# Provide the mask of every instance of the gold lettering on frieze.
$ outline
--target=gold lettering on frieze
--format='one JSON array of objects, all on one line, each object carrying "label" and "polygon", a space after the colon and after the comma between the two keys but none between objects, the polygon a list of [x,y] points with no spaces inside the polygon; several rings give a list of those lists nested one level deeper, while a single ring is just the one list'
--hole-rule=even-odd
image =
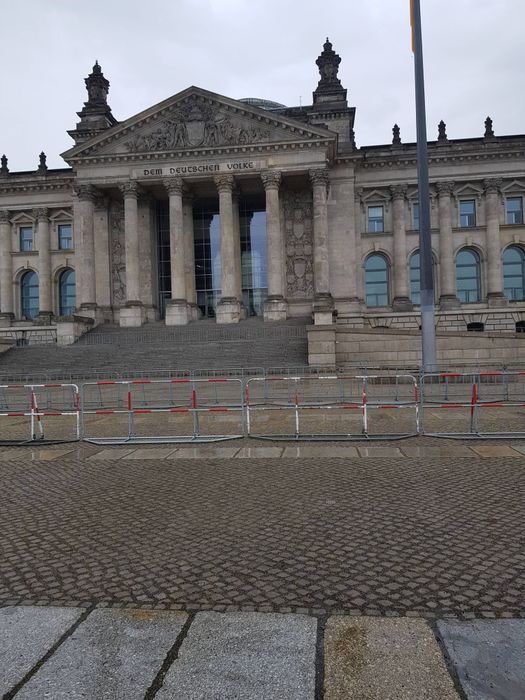
[{"label": "gold lettering on frieze", "polygon": [[154,177],[159,178],[173,176],[195,175],[206,174],[214,174],[223,172],[240,173],[261,170],[267,164],[256,161],[231,161],[233,162],[213,163],[199,163],[180,165],[164,165],[161,167],[151,167],[136,169],[133,172],[132,178],[149,178]]}]

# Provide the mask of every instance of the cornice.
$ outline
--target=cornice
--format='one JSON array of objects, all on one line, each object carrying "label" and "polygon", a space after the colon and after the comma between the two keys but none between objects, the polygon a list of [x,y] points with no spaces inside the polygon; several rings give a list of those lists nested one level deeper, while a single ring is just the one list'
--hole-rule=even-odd
[{"label": "cornice", "polygon": [[133,162],[147,162],[181,158],[193,158],[205,157],[210,158],[215,156],[272,153],[283,151],[308,150],[315,148],[327,148],[334,146],[336,139],[335,135],[333,138],[296,142],[275,142],[264,144],[236,146],[222,146],[217,148],[195,149],[154,152],[113,154],[97,154],[74,157],[69,158],[69,162],[73,162],[81,164],[87,164]]},{"label": "cornice", "polygon": [[61,180],[49,181],[38,181],[32,182],[29,180],[8,182],[0,182],[0,194],[8,194],[20,192],[34,192],[57,191],[71,191],[72,185],[74,181],[74,175],[70,178]]}]

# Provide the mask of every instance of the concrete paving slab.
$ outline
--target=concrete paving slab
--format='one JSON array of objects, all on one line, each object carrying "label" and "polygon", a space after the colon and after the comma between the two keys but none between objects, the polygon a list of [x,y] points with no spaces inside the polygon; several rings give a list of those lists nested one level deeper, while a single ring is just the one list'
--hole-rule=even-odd
[{"label": "concrete paving slab", "polygon": [[130,455],[126,455],[125,459],[152,460],[164,459],[170,456],[173,451],[174,451],[175,447],[164,448],[166,447],[151,447],[134,450]]},{"label": "concrete paving slab", "polygon": [[400,448],[391,446],[384,447],[384,446],[368,446],[366,447],[358,447],[358,450],[361,457],[391,457],[398,458],[403,457]]},{"label": "concrete paving slab", "polygon": [[76,445],[75,447],[60,449],[43,449],[35,450],[31,452],[31,459],[39,461],[52,461],[66,455],[76,451]]},{"label": "concrete paving slab", "polygon": [[512,449],[513,449],[517,451],[521,454],[525,454],[525,445],[521,444],[512,444]]},{"label": "concrete paving slab", "polygon": [[523,700],[525,696],[525,620],[476,620],[472,621],[438,621],[438,629],[451,660],[454,665],[465,694],[469,700]]},{"label": "concrete paving slab", "polygon": [[185,614],[159,611],[107,610],[94,610],[89,616],[18,693],[17,700],[39,700],[46,697],[55,700],[70,700],[91,698],[99,700],[141,700],[157,674],[169,650],[173,645],[187,617]]},{"label": "concrete paving slab", "polygon": [[521,457],[521,454],[510,447],[505,445],[481,445],[477,446],[472,446],[471,449],[481,457]]},{"label": "concrete paving slab", "polygon": [[62,608],[52,607],[46,608],[27,606],[29,607],[8,607],[0,609],[0,697],[4,695],[24,677],[80,616],[83,611],[77,608]]},{"label": "concrete paving slab", "polygon": [[459,445],[445,446],[441,447],[437,446],[429,447],[420,447],[413,445],[403,445],[401,448],[402,453],[408,457],[417,457],[425,459],[427,458],[466,457],[476,458],[479,456],[472,451],[469,447],[457,444]]},{"label": "concrete paving slab", "polygon": [[321,444],[308,444],[286,447],[282,456],[289,458],[308,458],[329,457],[358,458],[359,454],[357,448],[351,445],[332,445],[329,443]]},{"label": "concrete paving slab", "polygon": [[238,447],[214,447],[206,446],[205,448],[201,447],[188,447],[178,448],[168,456],[170,459],[179,458],[197,458],[201,459],[224,458],[228,459],[234,457],[240,448]]},{"label": "concrete paving slab", "polygon": [[176,660],[166,676],[164,684],[156,696],[156,700],[183,698],[194,700],[282,700],[313,700],[315,687],[315,653],[317,622],[314,618],[302,615],[286,615],[255,613],[238,613],[224,614],[211,612],[197,614]]},{"label": "concrete paving slab", "polygon": [[459,698],[447,669],[437,641],[428,625],[421,619],[396,618],[332,617],[328,620],[325,630],[325,700],[348,700],[352,698],[363,700],[454,700]]},{"label": "concrete paving slab", "polygon": [[109,448],[103,449],[96,453],[90,456],[88,459],[93,460],[114,460],[124,458],[136,451],[136,448],[127,448],[113,447]]},{"label": "concrete paving slab", "polygon": [[282,456],[284,447],[242,447],[235,456],[237,458],[278,458]]}]

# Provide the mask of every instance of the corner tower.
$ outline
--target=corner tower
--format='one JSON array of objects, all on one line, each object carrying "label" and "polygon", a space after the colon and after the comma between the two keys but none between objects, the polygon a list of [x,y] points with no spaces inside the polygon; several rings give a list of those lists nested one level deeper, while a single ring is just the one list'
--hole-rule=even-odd
[{"label": "corner tower", "polygon": [[67,132],[74,139],[76,146],[89,138],[96,135],[118,123],[112,114],[111,109],[107,102],[107,97],[110,83],[104,76],[100,65],[96,61],[91,73],[85,80],[86,87],[88,94],[88,99],[81,111],[77,113],[81,120],[76,124],[76,129]]}]

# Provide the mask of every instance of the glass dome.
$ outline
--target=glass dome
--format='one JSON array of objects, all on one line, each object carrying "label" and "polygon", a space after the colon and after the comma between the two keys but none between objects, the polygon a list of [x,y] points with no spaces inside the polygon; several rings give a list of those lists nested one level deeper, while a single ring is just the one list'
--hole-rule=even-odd
[{"label": "glass dome", "polygon": [[249,97],[240,99],[239,101],[262,109],[269,110],[276,110],[286,108],[286,106],[280,103],[260,98],[255,98]]}]

